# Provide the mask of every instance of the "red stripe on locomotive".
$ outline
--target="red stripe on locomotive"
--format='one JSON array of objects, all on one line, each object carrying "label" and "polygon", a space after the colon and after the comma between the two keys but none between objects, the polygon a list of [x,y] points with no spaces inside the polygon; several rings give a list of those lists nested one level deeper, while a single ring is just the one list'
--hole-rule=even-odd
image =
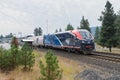
[{"label": "red stripe on locomotive", "polygon": [[74,34],[75,34],[76,37],[81,40],[83,39],[79,31],[77,30],[74,30],[70,31]]}]

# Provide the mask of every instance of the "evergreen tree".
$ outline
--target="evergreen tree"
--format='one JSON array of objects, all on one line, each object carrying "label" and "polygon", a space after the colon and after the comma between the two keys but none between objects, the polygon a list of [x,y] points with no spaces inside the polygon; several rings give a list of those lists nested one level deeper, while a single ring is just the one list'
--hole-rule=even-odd
[{"label": "evergreen tree", "polygon": [[41,36],[42,34],[42,30],[40,26],[39,28],[35,28],[34,31],[34,35],[37,36]]},{"label": "evergreen tree", "polygon": [[24,71],[30,70],[31,68],[31,66],[32,68],[35,62],[35,57],[33,53],[32,54],[32,50],[33,52],[32,47],[29,46],[28,43],[25,43],[22,48],[21,51],[22,49],[21,53],[21,57],[20,60],[21,58],[21,63],[24,67],[23,68]]},{"label": "evergreen tree", "polygon": [[59,31],[56,29],[55,32],[56,33]]},{"label": "evergreen tree", "polygon": [[62,32],[62,30],[63,29],[59,28],[59,32]]},{"label": "evergreen tree", "polygon": [[95,41],[98,42],[99,37],[100,33],[99,30],[100,32],[99,27],[97,27],[95,31]]},{"label": "evergreen tree", "polygon": [[102,12],[102,17],[101,15],[99,20],[102,22],[102,26],[100,34],[100,45],[105,46],[103,47],[108,47],[110,52],[111,52],[111,48],[116,45],[116,39],[115,35],[116,31],[114,23],[116,18],[116,16],[113,9],[112,4],[108,1],[107,1],[105,6],[105,10],[106,11]]},{"label": "evergreen tree", "polygon": [[85,20],[83,15],[81,22],[80,20],[80,28],[83,29],[84,29]]},{"label": "evergreen tree", "polygon": [[116,35],[118,47],[120,47],[120,12],[119,10],[117,17],[115,21],[116,31]]},{"label": "evergreen tree", "polygon": [[13,36],[13,34],[11,33],[8,35],[6,35],[6,38],[12,38]]},{"label": "evergreen tree", "polygon": [[84,16],[83,16],[81,21],[80,24],[80,29],[85,29],[91,32],[89,25],[89,23],[88,19],[84,19]]},{"label": "evergreen tree", "polygon": [[0,54],[0,65],[0,69],[3,71],[7,71],[15,69],[18,65],[18,52],[19,54],[18,47],[18,41],[16,37],[13,37],[11,45],[11,49],[10,50],[6,50],[0,49],[0,53],[2,52],[2,54]]},{"label": "evergreen tree", "polygon": [[6,50],[1,47],[0,48],[0,70],[4,72],[5,71],[9,71],[14,69],[15,68],[12,64],[12,57],[10,56],[12,56],[10,51],[8,50]]},{"label": "evergreen tree", "polygon": [[14,69],[18,64],[17,58],[18,56],[18,52],[19,54],[18,49],[18,40],[15,36],[14,38],[13,36],[11,44],[11,50],[10,48],[11,52],[11,56],[12,54],[11,59],[11,63]]},{"label": "evergreen tree", "polygon": [[41,36],[42,34],[42,30],[40,26],[38,30],[38,35]]},{"label": "evergreen tree", "polygon": [[39,35],[36,33],[38,33],[38,29],[36,27],[34,30],[34,35],[37,36]]},{"label": "evergreen tree", "polygon": [[15,37],[12,38],[11,46],[14,46],[18,48],[19,42],[18,44],[18,39]]},{"label": "evergreen tree", "polygon": [[90,26],[89,23],[88,19],[86,19],[85,23],[86,21],[86,25],[85,25],[87,30],[91,32],[91,30],[89,26]]},{"label": "evergreen tree", "polygon": [[12,32],[11,34],[10,32],[9,37],[12,38],[13,36]]},{"label": "evergreen tree", "polygon": [[0,39],[4,38],[3,35],[0,35]]},{"label": "evergreen tree", "polygon": [[73,26],[70,24],[68,24],[66,30],[65,28],[66,31],[70,30],[74,30]]},{"label": "evergreen tree", "polygon": [[52,51],[48,51],[46,55],[45,56],[46,64],[45,66],[41,60],[40,63],[40,68],[41,72],[40,70],[42,76],[38,79],[40,80],[60,80],[62,76],[62,72],[59,68],[57,57],[55,55],[54,56]]}]

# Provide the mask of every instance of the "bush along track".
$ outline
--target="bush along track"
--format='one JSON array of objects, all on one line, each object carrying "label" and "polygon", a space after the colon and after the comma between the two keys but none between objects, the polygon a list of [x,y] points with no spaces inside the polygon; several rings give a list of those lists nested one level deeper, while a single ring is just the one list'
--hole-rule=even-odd
[{"label": "bush along track", "polygon": [[21,48],[23,49],[19,49],[18,46],[18,41],[16,37],[13,37],[12,41],[11,45],[12,44],[10,49],[8,50],[6,50],[2,48],[0,48],[0,70],[4,72],[5,71],[9,71],[13,70],[17,67],[21,65],[23,66],[24,71],[32,69],[30,68],[33,67],[33,66],[35,62],[35,58],[33,54],[32,53],[33,49],[32,51],[32,48],[27,45],[27,43],[25,43],[23,47]]}]

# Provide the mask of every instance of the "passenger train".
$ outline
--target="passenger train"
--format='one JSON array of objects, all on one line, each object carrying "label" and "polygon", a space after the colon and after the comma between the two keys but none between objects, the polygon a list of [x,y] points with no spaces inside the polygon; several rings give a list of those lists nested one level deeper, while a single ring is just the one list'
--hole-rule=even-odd
[{"label": "passenger train", "polygon": [[29,37],[28,39],[33,40],[32,45],[34,46],[38,46],[48,48],[54,48],[66,50],[70,52],[70,51],[75,52],[83,52],[85,54],[89,54],[95,49],[94,38],[91,33],[87,30],[83,29],[79,29],[81,30],[73,30],[62,32],[55,33],[53,34],[49,34],[42,36]]}]

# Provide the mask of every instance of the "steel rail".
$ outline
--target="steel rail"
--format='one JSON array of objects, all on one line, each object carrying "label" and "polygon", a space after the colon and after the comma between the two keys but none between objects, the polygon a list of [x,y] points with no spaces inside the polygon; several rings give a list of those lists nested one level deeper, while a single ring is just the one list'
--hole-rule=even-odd
[{"label": "steel rail", "polygon": [[98,52],[93,52],[90,54],[92,54],[91,58],[92,57],[105,60],[115,62],[120,63],[120,54],[110,53]]}]

